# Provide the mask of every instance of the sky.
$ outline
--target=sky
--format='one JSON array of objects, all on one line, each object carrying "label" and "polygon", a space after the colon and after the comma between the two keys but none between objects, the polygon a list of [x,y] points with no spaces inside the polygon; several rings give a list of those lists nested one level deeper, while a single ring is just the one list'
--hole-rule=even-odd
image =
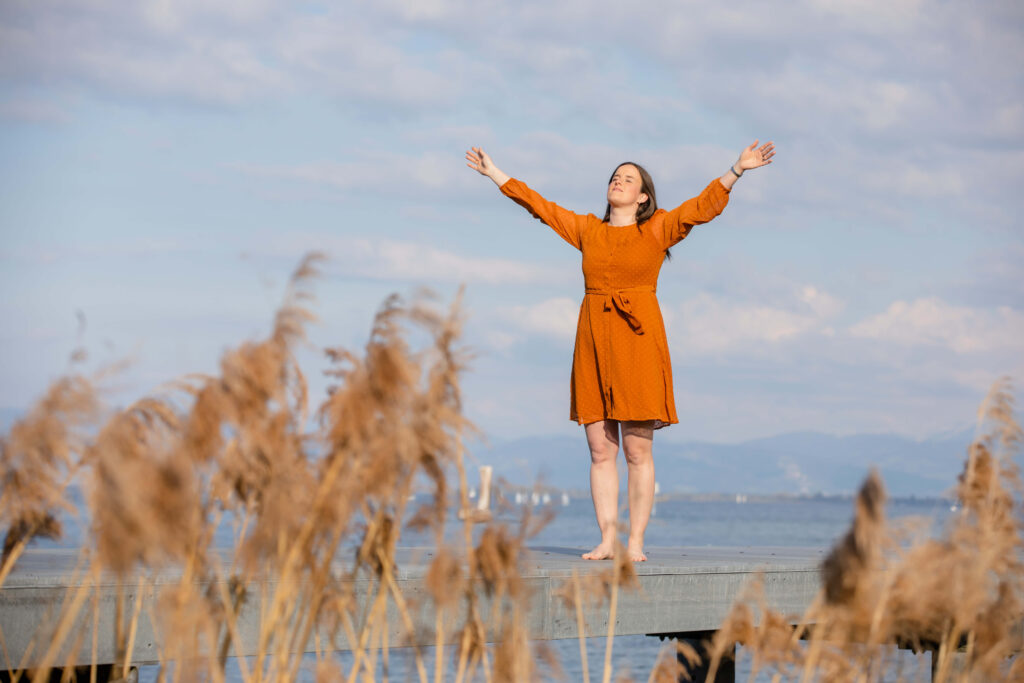
[{"label": "sky", "polygon": [[132,363],[109,382],[110,400],[128,402],[187,372],[214,372],[224,350],[267,333],[289,275],[304,253],[319,249],[330,258],[314,287],[318,319],[300,356],[316,397],[326,388],[324,346],[363,347],[375,311],[391,292],[410,297],[425,285],[445,307],[465,285],[464,343],[474,356],[463,382],[467,415],[492,439],[581,433],[567,417],[575,320],[584,290],[578,253],[464,164],[465,149],[481,145],[504,171],[573,211],[603,215],[607,178],[619,161],[634,160],[652,172],[660,206],[670,208],[697,194],[756,139],[776,143],[775,163],[743,175],[721,217],[692,231],[662,270],[657,291],[667,327],[680,422],[658,438],[731,442],[805,429],[836,434],[894,433],[920,439],[968,428],[986,391],[1000,376],[1024,377],[1024,28],[1024,3],[881,0],[706,3],[664,0],[641,3],[590,1],[350,0],[334,3],[251,0],[110,1],[6,0],[0,5],[0,391],[0,409],[22,410],[65,372],[74,348],[88,348],[91,368],[128,358]]}]

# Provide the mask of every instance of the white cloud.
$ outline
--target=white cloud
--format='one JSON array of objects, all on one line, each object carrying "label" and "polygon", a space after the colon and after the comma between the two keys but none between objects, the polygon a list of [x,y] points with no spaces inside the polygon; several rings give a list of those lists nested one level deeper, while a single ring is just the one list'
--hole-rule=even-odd
[{"label": "white cloud", "polygon": [[691,351],[704,352],[726,351],[743,343],[756,342],[776,342],[798,335],[811,329],[815,322],[813,318],[775,307],[728,304],[708,295],[702,295],[683,303],[680,317],[683,321],[679,345]]},{"label": "white cloud", "polygon": [[495,285],[527,285],[565,281],[566,273],[556,269],[518,260],[481,257],[440,248],[428,243],[404,240],[369,238],[327,233],[291,232],[286,235],[272,234],[255,239],[245,254],[261,254],[293,261],[309,251],[321,251],[327,255],[326,271],[346,277],[357,277],[378,280],[395,280],[419,283],[469,283]]},{"label": "white cloud", "polygon": [[526,331],[551,337],[561,340],[573,340],[575,336],[580,307],[580,301],[564,297],[558,297],[545,300],[529,306],[514,306],[509,308],[506,317],[516,326]]},{"label": "white cloud", "polygon": [[697,295],[670,309],[666,317],[670,346],[688,354],[716,354],[755,349],[765,344],[774,345],[790,341],[811,333],[829,335],[833,332],[826,322],[842,310],[843,304],[838,298],[807,284],[786,299],[767,303],[741,301],[705,293]]},{"label": "white cloud", "polygon": [[[773,188],[775,199],[785,202],[819,196],[825,201],[871,207],[887,189],[912,198],[992,197],[1009,183],[986,170],[1004,167],[998,142],[1017,144],[1024,122],[1019,72],[1011,67],[1024,58],[1019,15],[998,6],[985,11],[928,1],[797,2],[782,6],[753,2],[711,5],[660,0],[637,7],[614,3],[522,3],[501,9],[460,1],[358,3],[313,12],[282,1],[149,2],[133,8],[99,3],[10,1],[0,8],[0,72],[8,83],[41,83],[108,96],[234,105],[294,95],[334,98],[348,112],[371,121],[443,112],[440,128],[459,121],[537,118],[549,130],[570,130],[584,117],[607,148],[573,155],[606,167],[626,146],[655,159],[659,149],[673,153],[692,127],[725,114],[735,129],[770,135],[780,143],[779,162],[828,170]],[[292,168],[295,174],[342,182],[349,169],[330,167],[330,160]],[[543,164],[553,178],[577,178],[587,165],[568,165],[553,149]],[[715,154],[673,157],[663,168],[723,163]],[[436,163],[407,172],[425,185],[438,176]],[[911,44],[921,59],[905,60],[902,49]],[[965,144],[978,152],[973,158],[958,152]],[[711,69],[703,56],[719,55]],[[644,141],[656,141],[655,150],[643,150]],[[721,153],[727,160],[739,150],[730,148]],[[586,146],[575,134],[569,146]],[[612,40],[629,48],[608,48]]]},{"label": "white cloud", "polygon": [[5,3],[0,30],[0,73],[10,82],[59,84],[72,91],[83,89],[101,93],[226,104],[235,104],[253,97],[288,90],[291,83],[265,48],[271,24],[268,13],[255,3],[252,10],[240,10],[241,3],[177,6],[58,2],[54,3],[16,2]]},{"label": "white cloud", "polygon": [[339,161],[325,160],[294,164],[267,164],[244,162],[226,163],[226,167],[253,177],[277,178],[327,186],[344,192],[387,193],[407,196],[414,194],[431,193],[436,199],[439,192],[447,196],[458,194],[479,186],[480,178],[461,165],[459,155],[454,152],[445,153],[425,152],[418,154],[405,154],[377,151],[350,150],[348,154],[353,160]]},{"label": "white cloud", "polygon": [[488,329],[484,335],[484,339],[488,347],[499,352],[504,352],[508,350],[520,340],[519,336],[495,329]]},{"label": "white cloud", "polygon": [[363,263],[361,269],[365,273],[385,277],[398,277],[415,281],[473,282],[491,284],[531,284],[551,278],[552,273],[535,265],[512,260],[469,257],[427,245],[387,240],[377,242],[359,241],[353,244],[354,249],[342,257],[350,263],[357,260]]},{"label": "white cloud", "polygon": [[[694,296],[677,305],[662,303],[662,312],[670,345],[676,351],[691,356],[700,354],[747,353],[769,345],[776,348],[809,335],[832,336],[836,334],[831,322],[844,308],[844,302],[815,286],[807,285],[789,290],[787,295],[766,303],[703,293]],[[578,299],[558,297],[544,300],[536,304],[515,306],[503,309],[501,317],[522,333],[540,335],[568,342],[575,338],[580,303]]]},{"label": "white cloud", "polygon": [[835,297],[811,285],[807,285],[800,289],[799,296],[800,300],[804,303],[812,310],[814,314],[821,318],[826,318],[831,317],[837,314],[843,309],[844,305],[842,301]]},{"label": "white cloud", "polygon": [[[137,5],[9,0],[0,11],[0,69],[14,79],[33,81],[45,78],[116,92],[233,103],[293,91],[344,96],[346,103],[439,106],[450,112],[463,110],[469,98],[507,97],[500,83],[557,97],[530,98],[529,108],[544,107],[561,116],[581,107],[608,126],[637,131],[664,115],[656,130],[670,130],[673,116],[690,108],[695,98],[745,120],[769,121],[807,134],[829,113],[829,136],[842,121],[856,120],[869,131],[895,127],[906,133],[941,124],[948,133],[957,130],[967,112],[992,112],[991,120],[971,122],[976,132],[995,121],[999,131],[1018,131],[1022,106],[1012,87],[976,88],[977,74],[1001,80],[1016,78],[1012,65],[1024,54],[1019,39],[1019,18],[994,6],[982,13],[965,6],[922,1],[794,2],[782,6],[751,1],[719,5],[660,0],[637,7],[611,2],[526,2],[503,8],[464,2],[357,2],[310,11],[279,0],[201,2],[156,0]],[[670,96],[646,85],[653,74],[671,73],[677,87]],[[967,46],[984,41],[986,50],[950,49],[950,44]],[[902,49],[911,44],[921,59],[905,60]],[[624,51],[608,47],[614,39],[628,46]],[[703,56],[718,55],[713,69]],[[628,92],[627,97],[608,97],[609,92]]]},{"label": "white cloud", "polygon": [[901,300],[893,302],[885,311],[853,325],[850,329],[852,336],[911,346],[916,345],[943,346],[959,353],[983,352],[1012,349],[1024,351],[1024,313],[1007,306],[990,309],[971,308],[952,305],[936,298],[923,298],[909,302]]},{"label": "white cloud", "polygon": [[936,168],[911,163],[901,160],[894,160],[890,165],[867,176],[865,182],[865,186],[880,191],[905,197],[921,198],[925,199],[949,197],[955,195],[963,195],[968,184],[963,172],[963,168],[958,164],[943,164]]}]

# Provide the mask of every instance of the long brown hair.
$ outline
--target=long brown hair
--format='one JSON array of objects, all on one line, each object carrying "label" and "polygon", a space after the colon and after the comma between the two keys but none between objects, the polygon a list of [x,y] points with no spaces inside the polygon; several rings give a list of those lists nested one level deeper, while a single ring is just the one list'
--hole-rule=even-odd
[{"label": "long brown hair", "polygon": [[[647,220],[657,211],[657,205],[654,184],[650,174],[640,165],[630,161],[626,161],[619,164],[614,170],[608,182],[610,184],[616,172],[622,167],[626,165],[632,165],[637,169],[641,178],[641,193],[647,194],[648,198],[646,202],[641,203],[638,207],[635,218],[638,226],[643,224]],[[611,206],[607,203],[605,215],[603,220],[607,223],[610,219]]]}]

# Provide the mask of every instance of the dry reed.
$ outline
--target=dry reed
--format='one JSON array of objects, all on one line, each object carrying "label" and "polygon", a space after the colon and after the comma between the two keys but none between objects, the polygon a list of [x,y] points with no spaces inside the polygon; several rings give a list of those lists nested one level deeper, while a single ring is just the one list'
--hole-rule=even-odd
[{"label": "dry reed", "polygon": [[99,401],[92,381],[82,376],[75,375],[57,380],[26,415],[12,426],[8,434],[0,437],[0,528],[5,529],[2,554],[0,558],[0,585],[22,548],[34,537],[60,538],[62,531],[57,515],[60,509],[74,512],[65,497],[65,490],[75,470],[84,446],[83,428],[96,418],[99,408]]},{"label": "dry reed", "polygon": [[960,506],[941,536],[900,543],[906,533],[886,523],[884,515],[885,490],[878,474],[872,471],[857,496],[853,525],[822,564],[823,587],[820,596],[803,615],[783,615],[771,609],[757,583],[736,604],[709,647],[714,666],[737,642],[747,648],[754,671],[769,671],[786,680],[873,681],[892,680],[892,662],[885,658],[883,646],[894,644],[931,652],[933,681],[1020,681],[1024,671],[1021,658],[1012,659],[1022,645],[1016,631],[1024,618],[1024,517],[1021,513],[1021,481],[1014,459],[1021,442],[1021,428],[1014,419],[1009,380],[997,381],[979,411],[978,435],[970,447],[955,493]]},{"label": "dry reed", "polygon": [[[407,633],[416,626],[396,580],[396,549],[405,520],[415,529],[432,529],[440,547],[450,500],[449,471],[459,471],[459,500],[467,500],[462,438],[474,428],[463,418],[459,380],[469,356],[456,346],[461,323],[461,293],[448,312],[438,310],[424,292],[408,303],[392,295],[377,313],[365,350],[328,349],[335,384],[319,407],[311,411],[305,377],[294,356],[313,317],[308,305],[321,258],[314,254],[304,258],[293,275],[269,336],[225,352],[217,375],[183,377],[167,395],[147,397],[105,418],[88,441],[78,434],[97,417],[93,386],[77,377],[59,381],[2,442],[0,516],[8,535],[4,566],[8,571],[32,536],[59,533],[56,511],[69,475],[80,467],[87,474],[93,555],[84,580],[56,618],[56,633],[71,633],[91,593],[94,624],[98,616],[101,572],[114,576],[116,600],[114,632],[119,670],[127,671],[146,595],[156,592],[156,610],[145,611],[160,642],[161,678],[224,680],[226,659],[240,648],[239,618],[250,602],[259,601],[256,662],[238,661],[244,681],[291,680],[297,676],[306,642],[316,640],[318,679],[374,678],[378,660],[387,671],[391,639],[387,605],[395,606]],[[437,609],[437,644],[455,636],[459,678],[481,671],[487,679],[520,680],[533,674],[525,627],[526,594],[517,569],[523,540],[538,527],[533,519],[514,531],[492,524],[475,544],[467,520],[462,548],[442,548],[429,571],[426,591]],[[214,531],[226,514],[234,521],[236,543],[226,556],[210,552]],[[321,656],[320,646],[344,638],[354,653],[348,670],[333,656]],[[57,637],[32,677],[44,680],[67,642]],[[351,588],[359,577],[372,581],[366,604],[357,604]],[[410,512],[407,502],[424,481],[429,483],[428,501]],[[422,349],[409,346],[410,332],[430,340]],[[420,681],[429,678],[418,650],[415,667]],[[347,567],[341,549],[360,539]],[[443,678],[443,655],[438,652],[435,680]],[[316,429],[309,430],[309,414],[316,414]],[[256,581],[261,594],[247,592]]]},{"label": "dry reed", "polygon": [[[526,625],[531,597],[520,566],[525,544],[551,517],[524,513],[515,529],[492,521],[475,532],[472,519],[464,520],[459,544],[442,543],[449,508],[468,509],[464,439],[474,428],[463,416],[459,379],[470,357],[457,346],[461,324],[461,294],[445,312],[425,294],[388,298],[376,315],[364,350],[328,349],[334,385],[319,406],[310,407],[306,380],[295,354],[313,317],[308,305],[321,257],[313,253],[298,265],[267,338],[241,344],[223,354],[217,375],[184,377],[163,395],[147,397],[102,419],[93,382],[77,375],[59,381],[0,441],[0,519],[5,535],[0,584],[32,537],[60,534],[57,518],[69,480],[80,471],[86,474],[91,525],[87,567],[57,616],[40,666],[30,673],[34,681],[63,666],[61,651],[90,645],[75,625],[93,623],[91,650],[95,653],[101,572],[115,578],[117,666],[126,672],[143,617],[157,635],[162,679],[224,681],[228,657],[242,650],[242,612],[259,608],[256,660],[237,659],[243,681],[294,680],[308,642],[316,642],[316,680],[374,680],[380,667],[387,675],[395,634],[436,644],[433,672],[417,648],[412,654],[417,680],[532,681],[542,669],[557,675],[561,667],[551,649],[529,643]],[[800,617],[773,612],[756,583],[736,605],[706,653],[683,644],[665,649],[651,670],[650,681],[676,680],[682,673],[678,655],[694,663],[706,654],[716,663],[738,641],[750,651],[754,668],[801,680],[880,680],[885,667],[873,646],[897,642],[935,649],[937,680],[950,680],[954,652],[964,644],[968,665],[962,680],[995,680],[1021,674],[1006,664],[1024,599],[1020,514],[1014,496],[1021,488],[1011,457],[1021,440],[1007,383],[998,384],[982,408],[980,436],[972,446],[956,492],[963,506],[943,538],[902,545],[885,520],[883,482],[873,472],[858,495],[854,524],[823,565],[824,588],[812,608]],[[562,593],[577,619],[584,676],[587,680],[584,609],[608,605],[603,681],[610,681],[614,623],[620,591],[638,582],[621,546],[615,561],[597,573],[573,577]],[[399,588],[396,552],[404,527],[433,532],[437,547],[424,584],[428,604],[407,600]],[[233,521],[236,544],[225,553],[211,551],[214,532],[225,517]],[[417,612],[433,608],[432,632],[415,633]],[[353,652],[350,661],[333,656],[331,645],[343,640]],[[356,601],[355,580],[369,581],[365,602]],[[425,485],[428,495],[412,510],[408,503]],[[415,349],[408,340],[415,336],[428,342]]]}]

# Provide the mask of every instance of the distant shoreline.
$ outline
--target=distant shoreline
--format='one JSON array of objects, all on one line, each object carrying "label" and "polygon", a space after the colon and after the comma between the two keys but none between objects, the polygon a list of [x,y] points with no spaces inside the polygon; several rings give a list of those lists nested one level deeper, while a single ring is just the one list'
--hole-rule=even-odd
[{"label": "distant shoreline", "polygon": [[[824,494],[791,494],[787,493],[765,494],[725,493],[672,493],[660,494],[656,501],[713,502],[766,503],[823,501],[851,501],[856,496],[855,492],[846,493]],[[955,498],[942,496],[895,496],[888,498],[889,502],[925,503],[932,502],[953,502]],[[737,500],[737,496],[742,496],[743,500]]]},{"label": "distant shoreline", "polygon": [[[739,504],[750,503],[818,502],[825,501],[848,502],[854,499],[857,493],[852,491],[847,493],[817,493],[813,494],[781,493],[712,492],[665,492],[656,495],[655,502],[731,502]],[[553,497],[557,494],[566,493],[574,500],[581,499],[590,500],[590,490],[578,489],[563,489],[545,486],[537,487],[505,484],[497,487],[504,498],[514,498],[516,492],[528,494],[535,492],[540,494],[547,493]],[[954,503],[956,498],[950,496],[919,495],[888,496],[888,502],[905,503]]]}]

